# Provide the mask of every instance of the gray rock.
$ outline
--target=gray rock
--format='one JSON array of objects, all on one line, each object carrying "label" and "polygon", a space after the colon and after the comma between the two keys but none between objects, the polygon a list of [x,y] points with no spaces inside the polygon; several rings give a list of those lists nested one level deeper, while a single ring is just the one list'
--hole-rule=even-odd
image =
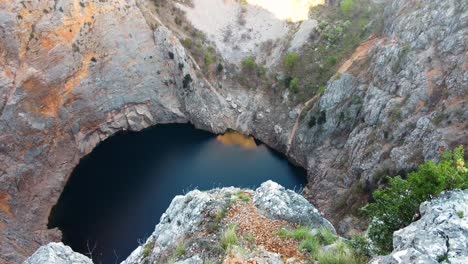
[{"label": "gray rock", "polygon": [[282,186],[272,181],[267,181],[258,188],[255,191],[253,198],[254,203],[260,211],[261,213],[270,218],[275,219],[279,219],[298,224],[305,225],[315,228],[324,226],[332,231],[336,233],[334,228],[329,221],[324,218],[317,209],[302,196],[290,190],[287,190]]},{"label": "gray rock", "polygon": [[[215,199],[214,195],[196,190],[194,190],[183,196],[176,196],[172,201],[169,207],[161,217],[160,221],[152,235],[147,240],[145,244],[154,244],[149,258],[152,260],[158,259],[163,253],[167,252],[169,248],[174,247],[176,242],[183,237],[198,229],[200,222],[204,219],[204,214],[208,211],[208,207],[213,205]],[[122,264],[127,264],[140,263],[147,256],[143,256],[143,250],[146,245],[141,245],[134,251],[132,253]]]},{"label": "gray rock", "polygon": [[202,264],[204,263],[202,259],[197,255],[195,256],[194,256],[184,260],[175,262],[174,264]]},{"label": "gray rock", "polygon": [[25,264],[85,264],[93,264],[92,260],[85,256],[79,253],[74,252],[69,246],[66,246],[62,243],[55,243],[53,242],[46,245],[42,246],[31,256],[22,263]]},{"label": "gray rock", "polygon": [[394,251],[388,256],[380,257],[370,262],[375,264],[406,263],[438,263],[442,261],[444,263],[467,263],[468,257],[468,190],[456,190],[441,194],[440,196],[431,201],[423,203],[420,207],[421,219],[400,230],[394,232],[393,240]]}]

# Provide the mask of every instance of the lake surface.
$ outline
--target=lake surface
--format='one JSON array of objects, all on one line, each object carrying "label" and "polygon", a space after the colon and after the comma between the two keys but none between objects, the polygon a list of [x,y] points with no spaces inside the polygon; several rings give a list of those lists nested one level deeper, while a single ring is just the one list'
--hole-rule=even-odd
[{"label": "lake surface", "polygon": [[265,181],[271,179],[290,189],[298,189],[306,183],[305,171],[292,165],[285,159],[262,144],[252,146],[253,139],[242,138],[237,135],[222,137],[196,129],[189,125],[159,125],[140,132],[121,132],[100,144],[87,156],[82,159],[72,174],[49,220],[49,227],[59,227],[63,233],[63,242],[79,252],[85,254],[94,248],[93,255],[95,263],[121,263],[138,245],[138,241],[144,241],[154,230],[155,226],[175,195],[183,194],[195,188],[202,190],[225,186],[248,187],[255,188]]}]

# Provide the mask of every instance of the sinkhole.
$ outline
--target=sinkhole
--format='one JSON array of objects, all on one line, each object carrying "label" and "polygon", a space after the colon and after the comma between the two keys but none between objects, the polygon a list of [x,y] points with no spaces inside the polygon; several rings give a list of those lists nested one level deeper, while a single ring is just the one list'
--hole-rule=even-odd
[{"label": "sinkhole", "polygon": [[187,124],[172,124],[170,125],[158,125],[139,132],[120,132],[101,143],[88,155],[83,158],[75,168],[49,218],[49,228],[59,227],[63,234],[63,242],[76,251],[89,256],[91,251],[94,263],[120,263],[142,242],[152,233],[161,216],[168,207],[174,196],[182,194],[196,188],[202,190],[228,186],[256,188],[266,180],[273,180],[290,189],[298,189],[306,184],[306,171],[294,166],[282,156],[254,139],[235,133],[229,133],[219,136],[197,129]]}]

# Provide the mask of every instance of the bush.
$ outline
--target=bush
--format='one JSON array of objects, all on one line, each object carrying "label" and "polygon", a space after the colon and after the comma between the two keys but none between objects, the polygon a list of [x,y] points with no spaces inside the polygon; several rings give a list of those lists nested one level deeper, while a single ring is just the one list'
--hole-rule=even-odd
[{"label": "bush", "polygon": [[356,235],[351,238],[350,243],[351,248],[353,248],[354,252],[359,255],[370,257],[372,255],[372,251],[369,239],[367,237],[360,235]]},{"label": "bush", "polygon": [[151,253],[155,245],[155,241],[153,240],[151,240],[151,241],[145,244],[143,248],[143,253],[142,251],[143,258],[144,258],[148,257]]},{"label": "bush", "polygon": [[308,227],[301,226],[295,229],[286,229],[284,228],[280,229],[278,235],[283,238],[291,238],[297,241],[299,241],[299,248],[301,251],[305,251],[314,254],[319,251],[320,247],[320,244],[317,238],[313,235],[311,231]]},{"label": "bush", "polygon": [[299,56],[298,54],[293,52],[286,55],[283,59],[283,65],[286,71],[290,73],[293,69],[297,63],[298,62]]},{"label": "bush", "polygon": [[354,3],[354,1],[352,0],[342,0],[340,4],[340,6],[342,13],[347,14],[352,10]]},{"label": "bush", "polygon": [[398,176],[394,178],[387,177],[389,182],[386,188],[378,190],[373,193],[374,202],[367,205],[362,209],[365,214],[372,219],[368,232],[369,237],[378,248],[377,252],[383,254],[392,251],[392,238],[393,232],[406,226],[411,223],[414,215],[418,213],[420,203],[428,200],[444,191],[459,188],[463,189],[468,188],[468,170],[466,167],[464,159],[464,150],[461,145],[452,152],[448,151],[442,154],[441,159],[437,164],[432,161],[428,161],[418,166],[416,170],[408,174],[406,180]]},{"label": "bush", "polygon": [[254,58],[253,57],[249,57],[245,59],[241,62],[243,70],[249,71],[250,72],[256,70],[257,65]]},{"label": "bush", "polygon": [[308,237],[313,236],[310,229],[307,227],[299,226],[301,227],[299,227],[295,229],[286,229],[284,228],[280,229],[278,235],[283,238],[291,238],[295,240],[302,240],[307,238]]},{"label": "bush", "polygon": [[289,87],[292,92],[296,93],[298,92],[298,88],[299,78],[296,77],[292,79],[289,84]]},{"label": "bush", "polygon": [[333,66],[337,64],[338,60],[336,56],[329,56],[327,59],[327,63],[331,66]]},{"label": "bush", "polygon": [[299,246],[299,250],[307,252],[313,255],[316,255],[319,251],[321,246],[318,240],[313,236],[309,236],[300,242]]},{"label": "bush", "polygon": [[230,224],[221,236],[221,244],[222,248],[226,251],[230,250],[232,247],[233,246],[238,244],[238,238],[236,232],[237,227],[238,226]]},{"label": "bush", "polygon": [[337,236],[327,228],[323,227],[321,227],[317,236],[321,243],[321,244],[325,245],[329,245],[333,243],[337,240]]},{"label": "bush", "polygon": [[180,244],[178,244],[175,249],[174,255],[176,256],[174,257],[179,257],[185,254],[186,252],[186,250],[184,246]]}]

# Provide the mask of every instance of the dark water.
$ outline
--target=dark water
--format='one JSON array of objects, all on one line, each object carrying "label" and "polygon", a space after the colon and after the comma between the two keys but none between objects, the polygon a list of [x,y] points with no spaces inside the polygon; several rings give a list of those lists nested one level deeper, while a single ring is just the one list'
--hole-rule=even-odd
[{"label": "dark water", "polygon": [[103,142],[89,155],[83,158],[72,174],[57,204],[52,212],[49,223],[49,227],[59,227],[64,234],[63,241],[77,251],[85,254],[94,247],[93,256],[96,263],[118,263],[127,257],[138,245],[138,240],[143,240],[151,234],[161,215],[166,210],[174,196],[195,188],[203,190],[221,186],[257,187],[263,182],[269,179],[273,180],[288,188],[294,189],[304,185],[306,180],[304,171],[291,165],[286,160],[263,145],[253,149],[248,149],[237,146],[229,146],[217,141],[215,135],[195,129],[189,125],[161,125],[139,132],[122,132]]}]

